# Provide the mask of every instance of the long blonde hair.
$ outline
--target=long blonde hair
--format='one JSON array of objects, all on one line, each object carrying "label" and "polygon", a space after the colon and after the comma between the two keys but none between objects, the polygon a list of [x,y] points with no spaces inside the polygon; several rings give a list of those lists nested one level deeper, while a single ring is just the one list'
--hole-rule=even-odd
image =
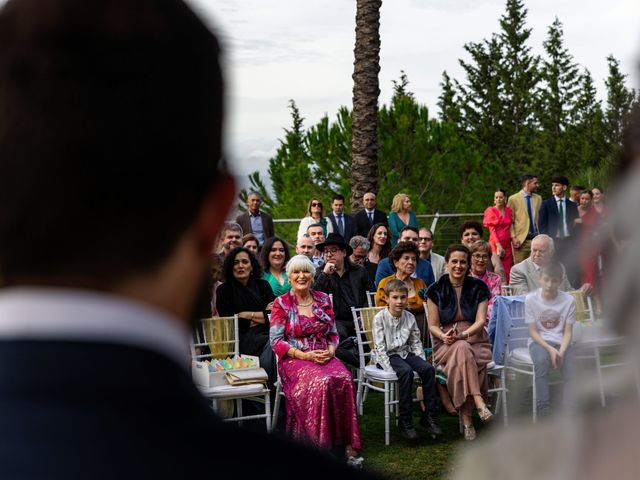
[{"label": "long blonde hair", "polygon": [[312,202],[316,201],[320,204],[319,209],[320,207],[320,217],[322,218],[324,215],[324,211],[323,204],[320,199],[316,197],[312,197],[309,201],[307,210],[308,216],[312,216],[311,210],[311,206]]},{"label": "long blonde hair", "polygon": [[398,213],[402,210],[402,205],[404,198],[408,198],[408,195],[404,193],[397,193],[393,198],[392,204],[391,207],[391,211]]}]

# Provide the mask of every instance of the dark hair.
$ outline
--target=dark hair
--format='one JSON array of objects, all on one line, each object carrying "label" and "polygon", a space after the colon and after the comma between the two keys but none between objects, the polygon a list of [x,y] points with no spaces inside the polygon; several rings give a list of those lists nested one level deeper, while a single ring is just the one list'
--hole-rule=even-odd
[{"label": "dark hair", "polygon": [[374,244],[374,237],[376,232],[380,227],[384,227],[387,231],[387,240],[381,249],[380,254],[380,259],[387,258],[391,249],[391,238],[389,228],[387,224],[383,223],[375,223],[370,229],[367,235],[367,238],[369,241],[372,248]]},{"label": "dark hair", "polygon": [[289,248],[286,242],[278,237],[269,237],[265,242],[262,247],[260,254],[260,259],[264,270],[268,272],[270,268],[269,259],[269,254],[275,242],[281,242],[285,251],[285,259],[283,265],[283,272],[286,265],[290,258],[290,253]]},{"label": "dark hair", "polygon": [[568,187],[569,185],[569,181],[567,177],[565,176],[559,175],[561,176],[555,176],[551,178],[551,183],[556,183],[567,186]]},{"label": "dark hair", "polygon": [[262,268],[256,256],[248,249],[244,247],[234,247],[224,259],[223,269],[224,283],[231,283],[235,278],[233,274],[233,269],[235,258],[239,253],[243,252],[247,253],[251,264],[252,270],[250,277],[255,280],[262,278]]},{"label": "dark hair", "polygon": [[246,233],[242,238],[242,245],[244,246],[246,242],[252,241],[256,242],[259,248],[260,246],[259,242],[256,236],[252,233]]},{"label": "dark hair", "polygon": [[180,237],[194,221],[205,198],[219,179],[223,90],[217,39],[185,3],[175,0],[96,0],[89,6],[85,0],[61,0],[53,2],[8,1],[0,12],[0,276],[5,285],[33,283],[89,286],[108,289],[132,274],[154,271],[171,253]]},{"label": "dark hair", "polygon": [[445,261],[448,262],[452,253],[457,252],[462,252],[466,254],[468,263],[470,264],[470,258],[471,254],[469,249],[465,246],[461,244],[451,244],[447,249],[445,253]]},{"label": "dark hair", "polygon": [[413,225],[409,225],[402,228],[399,233],[399,237],[401,237],[404,231],[411,231],[419,235],[419,231],[418,227],[412,226]]},{"label": "dark hair", "polygon": [[494,192],[494,194],[497,192],[502,192],[506,199],[508,196],[505,190],[501,188],[496,188]]},{"label": "dark hair", "polygon": [[396,269],[394,263],[400,259],[405,253],[415,253],[417,262],[420,257],[420,253],[418,247],[414,242],[408,241],[400,241],[396,245],[389,254],[389,262],[395,272]]},{"label": "dark hair", "polygon": [[587,194],[592,198],[593,198],[593,194],[592,190],[588,189],[585,189],[580,192],[580,195]]},{"label": "dark hair", "polygon": [[521,176],[521,184],[524,185],[525,183],[538,177],[537,175],[529,173],[526,173]]},{"label": "dark hair", "polygon": [[459,231],[459,235],[461,239],[463,235],[466,230],[471,229],[476,230],[479,234],[481,238],[483,235],[483,225],[476,221],[466,221],[460,226]]},{"label": "dark hair", "polygon": [[541,275],[546,275],[552,278],[560,280],[562,279],[564,274],[564,270],[562,266],[559,262],[555,261],[551,261],[541,267]]},{"label": "dark hair", "polygon": [[332,198],[332,203],[336,200],[340,200],[344,202],[345,201],[345,197],[343,195],[339,194],[334,194]]},{"label": "dark hair", "polygon": [[580,185],[573,185],[571,188],[572,191],[581,191],[585,190],[585,187]]}]

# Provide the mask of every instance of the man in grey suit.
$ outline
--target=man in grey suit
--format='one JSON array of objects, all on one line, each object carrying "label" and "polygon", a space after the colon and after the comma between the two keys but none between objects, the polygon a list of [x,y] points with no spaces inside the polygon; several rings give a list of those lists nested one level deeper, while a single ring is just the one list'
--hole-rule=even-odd
[{"label": "man in grey suit", "polygon": [[[531,241],[531,253],[529,257],[523,261],[517,264],[511,269],[510,278],[510,285],[513,289],[515,295],[526,294],[539,288],[538,282],[541,268],[552,259],[554,252],[554,242],[552,238],[545,234],[539,234]],[[564,291],[568,291],[572,289],[563,266],[563,277],[560,289]],[[592,288],[590,284],[584,284],[580,288],[585,294],[590,295]]]},{"label": "man in grey suit", "polygon": [[253,233],[256,237],[261,247],[266,239],[274,236],[274,226],[272,217],[268,214],[260,211],[260,207],[262,200],[260,196],[257,192],[250,192],[247,198],[247,202],[248,211],[240,215],[236,218],[236,222],[242,227],[244,233]]}]

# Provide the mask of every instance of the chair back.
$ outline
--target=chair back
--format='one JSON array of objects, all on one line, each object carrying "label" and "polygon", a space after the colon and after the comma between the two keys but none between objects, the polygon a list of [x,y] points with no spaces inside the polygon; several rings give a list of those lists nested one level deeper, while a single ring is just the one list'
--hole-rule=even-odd
[{"label": "chair back", "polygon": [[595,318],[592,300],[589,296],[585,295],[581,290],[576,290],[567,292],[575,299],[576,303],[576,321],[585,324],[594,324]]},{"label": "chair back", "polygon": [[514,287],[513,287],[509,285],[506,284],[502,285],[502,291],[501,295],[504,296],[510,296],[514,295]]},{"label": "chair back", "polygon": [[509,306],[509,316],[511,323],[507,345],[509,350],[513,350],[514,348],[527,347],[529,337],[529,328],[525,321],[525,316],[524,301],[512,301]]},{"label": "chair back", "polygon": [[[386,307],[373,307],[357,308],[351,307],[356,334],[356,338],[359,356],[360,368],[364,369],[371,359],[372,352],[375,347],[372,329],[373,317]],[[370,347],[365,352],[365,345]]]},{"label": "chair back", "polygon": [[367,291],[366,294],[367,299],[367,303],[368,307],[375,307],[376,305],[376,294],[375,290],[374,292]]},{"label": "chair back", "polygon": [[239,354],[239,348],[238,317],[235,315],[228,317],[216,317],[201,319],[194,330],[191,345],[192,360],[202,361],[207,359],[232,357]]}]

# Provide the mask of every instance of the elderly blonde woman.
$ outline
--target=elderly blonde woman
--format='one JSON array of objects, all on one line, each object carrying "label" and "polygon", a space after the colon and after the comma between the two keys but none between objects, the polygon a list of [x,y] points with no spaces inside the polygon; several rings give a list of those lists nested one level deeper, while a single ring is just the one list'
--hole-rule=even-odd
[{"label": "elderly blonde woman", "polygon": [[275,300],[270,321],[270,337],[271,345],[278,359],[278,368],[286,401],[286,432],[293,438],[325,450],[330,450],[337,446],[344,447],[348,463],[359,465],[362,459],[356,455],[361,446],[352,376],[343,364],[334,357],[339,339],[335,324],[333,311],[329,295],[311,289],[315,267],[306,255],[296,255],[288,262],[286,271],[292,289]]},{"label": "elderly blonde woman", "polygon": [[411,202],[409,196],[403,193],[399,193],[394,196],[392,203],[391,210],[389,217],[389,227],[392,238],[392,247],[394,247],[398,241],[402,229],[407,226],[419,227],[416,215],[411,209]]}]

